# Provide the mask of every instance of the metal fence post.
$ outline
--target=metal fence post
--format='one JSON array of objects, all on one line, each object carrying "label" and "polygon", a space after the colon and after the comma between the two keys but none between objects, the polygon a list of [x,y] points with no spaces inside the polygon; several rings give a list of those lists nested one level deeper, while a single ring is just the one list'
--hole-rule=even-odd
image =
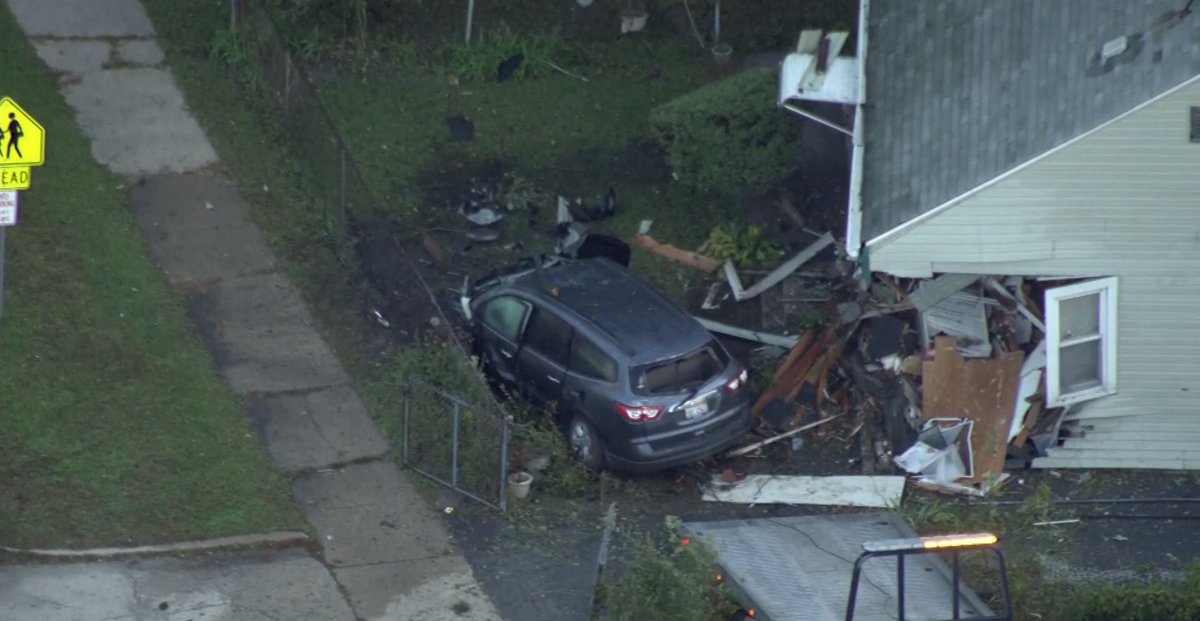
[{"label": "metal fence post", "polygon": [[499,495],[498,502],[501,511],[506,511],[507,505],[507,496],[506,492],[508,464],[508,451],[510,438],[509,417],[503,414],[500,416],[501,424],[501,444],[500,467]]},{"label": "metal fence post", "polygon": [[461,405],[456,401],[454,401],[453,408],[452,447],[451,481],[452,487],[457,488],[458,484],[458,468],[460,413]]},{"label": "metal fence post", "polygon": [[283,100],[283,109],[285,116],[290,114],[290,105],[292,78],[292,61],[291,54],[285,50],[284,53],[284,77]]},{"label": "metal fence post", "polygon": [[345,220],[347,196],[347,154],[345,145],[339,139],[340,167],[340,194],[338,220],[338,241],[341,242],[344,238]]},{"label": "metal fence post", "polygon": [[237,28],[237,19],[240,0],[230,0],[230,30],[236,32]]},{"label": "metal fence post", "polygon": [[3,314],[4,302],[4,282],[6,242],[6,235],[7,227],[0,226],[0,318]]},{"label": "metal fence post", "polygon": [[469,46],[471,41],[475,0],[468,0],[468,6],[466,19],[465,36],[465,45]]},{"label": "metal fence post", "polygon": [[411,388],[404,393],[403,404],[403,421],[404,419],[402,450],[403,461],[406,466],[410,463],[409,450],[409,437],[410,423],[411,401],[412,396],[411,392]]}]

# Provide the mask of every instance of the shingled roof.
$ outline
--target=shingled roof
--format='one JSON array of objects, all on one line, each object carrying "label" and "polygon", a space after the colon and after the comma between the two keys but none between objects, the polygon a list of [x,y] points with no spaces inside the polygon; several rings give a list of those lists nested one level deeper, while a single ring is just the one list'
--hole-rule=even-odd
[{"label": "shingled roof", "polygon": [[[871,0],[868,13],[862,239],[869,240],[938,206],[1200,74],[1200,2],[1194,14],[1179,17],[1188,0]],[[1127,49],[1105,61],[1101,59],[1102,46],[1125,35]]]}]

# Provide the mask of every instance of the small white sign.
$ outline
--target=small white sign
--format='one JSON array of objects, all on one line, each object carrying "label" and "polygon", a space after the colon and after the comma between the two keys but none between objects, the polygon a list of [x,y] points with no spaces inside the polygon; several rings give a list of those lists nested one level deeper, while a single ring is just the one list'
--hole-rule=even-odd
[{"label": "small white sign", "polygon": [[0,226],[13,226],[17,224],[18,214],[18,192],[14,190],[5,190],[0,192]]}]

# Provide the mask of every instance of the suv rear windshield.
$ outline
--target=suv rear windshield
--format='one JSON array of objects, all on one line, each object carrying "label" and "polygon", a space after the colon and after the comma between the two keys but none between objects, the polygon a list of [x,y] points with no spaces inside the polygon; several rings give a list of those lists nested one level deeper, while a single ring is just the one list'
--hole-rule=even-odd
[{"label": "suv rear windshield", "polygon": [[632,384],[636,393],[649,395],[677,393],[696,389],[722,372],[729,362],[728,356],[722,347],[714,341],[703,347],[683,356],[650,364],[632,369]]}]

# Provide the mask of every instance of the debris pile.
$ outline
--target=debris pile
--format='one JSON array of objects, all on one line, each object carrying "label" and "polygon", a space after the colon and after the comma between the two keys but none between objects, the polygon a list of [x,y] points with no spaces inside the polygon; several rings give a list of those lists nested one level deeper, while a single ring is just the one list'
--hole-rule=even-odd
[{"label": "debris pile", "polygon": [[[764,318],[793,297],[763,294],[793,282],[793,289],[816,292],[803,301],[821,304],[821,321],[796,336],[728,325],[706,317],[699,317],[711,331],[777,348],[779,360],[752,409],[768,439],[731,451],[728,456],[746,455],[803,430],[838,420],[824,430],[827,436],[859,439],[864,474],[895,472],[911,474],[914,484],[940,492],[984,495],[1010,478],[1004,469],[1025,467],[1057,441],[1064,409],[1048,407],[1045,399],[1046,325],[1035,302],[1040,283],[1015,277],[946,274],[933,279],[897,279],[877,274],[868,279],[836,267],[839,259],[829,256],[830,272],[842,274],[817,286],[797,275],[798,268],[815,260],[835,240],[826,233],[748,287],[733,262],[722,264],[724,280],[713,284],[702,309],[717,311],[724,305],[760,301]],[[695,265],[691,257],[678,262]]]}]

